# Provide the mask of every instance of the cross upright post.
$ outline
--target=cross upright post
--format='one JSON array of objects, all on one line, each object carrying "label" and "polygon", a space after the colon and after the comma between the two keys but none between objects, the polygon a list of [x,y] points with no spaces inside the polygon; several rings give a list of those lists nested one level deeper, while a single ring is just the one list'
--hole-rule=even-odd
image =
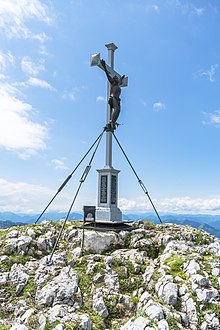
[{"label": "cross upright post", "polygon": [[98,185],[98,201],[96,211],[96,221],[101,222],[117,222],[122,220],[122,214],[118,206],[118,174],[120,171],[113,168],[112,163],[112,133],[117,127],[117,121],[120,111],[120,99],[121,87],[126,87],[128,80],[127,76],[122,76],[114,70],[114,53],[117,47],[113,42],[105,45],[108,50],[108,65],[105,61],[100,59],[100,52],[91,56],[91,66],[97,66],[105,71],[108,80],[107,85],[107,98],[106,133],[106,151],[105,164],[104,168],[97,170],[99,174]]},{"label": "cross upright post", "polygon": [[[105,166],[111,168],[112,166],[112,136],[111,131],[106,131],[106,161]],[[105,45],[107,47],[108,51],[108,64],[114,71],[114,53],[117,48],[118,48],[114,43],[110,43]],[[111,109],[109,103],[107,103],[107,120],[106,125],[107,123],[107,126],[111,119]],[[110,83],[108,80],[107,85],[107,99],[109,99],[110,95]]]}]

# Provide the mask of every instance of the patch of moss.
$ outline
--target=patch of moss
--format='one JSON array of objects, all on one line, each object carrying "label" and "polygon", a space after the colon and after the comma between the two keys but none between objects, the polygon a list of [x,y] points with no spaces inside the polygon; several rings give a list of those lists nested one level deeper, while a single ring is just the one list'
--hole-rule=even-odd
[{"label": "patch of moss", "polygon": [[91,285],[91,281],[90,283],[91,278],[88,277],[90,277],[89,274],[86,274],[87,261],[87,257],[84,257],[77,259],[74,264],[73,269],[77,272],[79,279],[79,286],[81,290],[82,293],[90,294]]},{"label": "patch of moss", "polygon": [[25,286],[22,292],[22,296],[25,297],[27,297],[34,298],[36,293],[37,286],[34,280],[35,279],[30,278],[28,281],[28,282]]},{"label": "patch of moss", "polygon": [[6,284],[2,285],[0,285],[1,295],[4,297],[15,297],[16,290],[14,285],[13,284],[9,279]]},{"label": "patch of moss", "polygon": [[176,317],[168,316],[167,316],[166,320],[169,326],[169,330],[177,330],[179,328],[178,325],[178,321],[174,318]]},{"label": "patch of moss", "polygon": [[82,330],[83,328],[80,324],[79,322],[75,321],[74,321],[70,323],[65,323],[65,330]]},{"label": "patch of moss", "polygon": [[207,313],[207,312],[211,314],[214,313],[219,320],[220,318],[220,303],[208,303],[203,307],[202,311]]},{"label": "patch of moss", "polygon": [[146,251],[148,258],[153,259],[153,260],[157,258],[161,252],[162,251],[162,247],[158,246],[160,245],[154,244],[148,244],[147,246],[146,244],[144,248],[139,248],[139,250],[143,250]]},{"label": "patch of moss", "polygon": [[[103,321],[103,319],[98,313],[93,310],[92,301],[88,299],[87,299],[84,304],[82,308],[80,308],[80,313],[84,313],[89,314],[92,325],[92,329],[95,330],[101,330],[105,329]],[[82,329],[80,328],[71,328],[74,329]],[[66,328],[64,329],[66,330]]]},{"label": "patch of moss", "polygon": [[33,315],[29,317],[28,319],[27,326],[28,324],[28,329],[36,330],[39,329],[39,317],[37,315]]},{"label": "patch of moss", "polygon": [[119,299],[118,295],[114,295],[109,299],[106,298],[108,297],[104,297],[104,301],[107,309],[109,313],[108,319],[109,318],[116,318],[120,317],[119,312],[117,308],[118,301]]},{"label": "patch of moss", "polygon": [[115,262],[112,268],[117,274],[118,275],[120,291],[122,291],[122,293],[131,293],[135,290],[139,289],[143,284],[143,281],[141,275],[137,275],[134,271],[134,267],[133,263],[129,260],[124,260],[124,261],[118,258],[115,258]]},{"label": "patch of moss", "polygon": [[104,299],[105,304],[108,310],[109,314],[105,319],[105,324],[108,329],[118,329],[121,327],[120,326],[117,321],[118,320],[120,324],[120,320],[122,319],[126,319],[128,316],[130,319],[130,315],[131,311],[126,309],[125,305],[124,304],[120,302],[120,298],[119,295],[115,295],[111,296],[105,296]]},{"label": "patch of moss", "polygon": [[129,248],[131,243],[131,233],[128,233],[128,234],[125,241],[125,248]]},{"label": "patch of moss", "polygon": [[162,275],[156,270],[155,272],[154,270],[153,276],[152,274],[151,281],[154,283],[156,283]]},{"label": "patch of moss", "polygon": [[15,264],[16,263],[24,265],[26,262],[31,260],[31,257],[26,255],[20,255],[14,254],[10,254],[10,260],[11,264]]},{"label": "patch of moss", "polygon": [[4,239],[7,235],[9,231],[7,230],[9,229],[1,229],[0,232],[0,239]]},{"label": "patch of moss", "polygon": [[194,230],[193,233],[193,239],[196,245],[206,245],[210,243],[210,237],[206,234],[203,232],[198,230]]},{"label": "patch of moss", "polygon": [[98,273],[102,274],[103,276],[105,272],[105,263],[103,262],[97,262],[94,267],[92,273],[92,275],[94,275]]},{"label": "patch of moss", "polygon": [[131,298],[131,302],[134,303],[132,304],[136,306],[140,299],[138,296],[132,296]]},{"label": "patch of moss", "polygon": [[144,222],[144,229],[149,230],[157,228],[156,227],[156,225],[150,220],[146,220],[142,221]]},{"label": "patch of moss", "polygon": [[1,266],[1,271],[5,272],[9,272],[11,268],[11,264],[12,265],[10,261],[10,259],[7,260],[1,263],[0,268]]},{"label": "patch of moss", "polygon": [[175,254],[165,260],[164,264],[169,266],[171,268],[166,272],[169,274],[175,277],[176,276],[178,276],[184,280],[186,280],[186,275],[183,271],[183,267],[184,261],[185,260],[181,259],[179,255]]},{"label": "patch of moss", "polygon": [[12,327],[11,326],[7,325],[0,325],[0,330],[8,330]]}]

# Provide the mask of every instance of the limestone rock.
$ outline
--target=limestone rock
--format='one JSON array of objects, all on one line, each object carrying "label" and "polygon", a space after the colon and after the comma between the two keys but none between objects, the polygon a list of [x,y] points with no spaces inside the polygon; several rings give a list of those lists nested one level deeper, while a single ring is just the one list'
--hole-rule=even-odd
[{"label": "limestone rock", "polygon": [[130,320],[123,326],[122,325],[121,330],[134,330],[136,329],[141,330],[145,330],[146,328],[150,323],[149,319],[146,318],[142,316],[137,317],[134,321]]},{"label": "limestone rock", "polygon": [[200,301],[204,303],[206,302],[207,303],[211,303],[218,295],[218,290],[213,288],[207,289],[200,289],[200,288],[196,290],[196,294],[199,300]]},{"label": "limestone rock", "polygon": [[149,300],[146,304],[145,306],[144,304],[143,310],[149,318],[155,320],[160,320],[164,318],[164,314],[162,309],[157,303],[152,300]]},{"label": "limestone rock", "polygon": [[112,247],[123,244],[123,240],[122,239],[117,233],[111,232],[102,232],[89,231],[85,232],[84,246],[84,250],[89,251],[91,251],[97,253],[101,253],[107,250]]},{"label": "limestone rock", "polygon": [[176,304],[178,296],[178,288],[177,284],[176,284],[171,281],[173,280],[172,276],[166,275],[168,276],[165,276],[161,277],[155,286],[155,289],[158,295],[163,301],[169,305],[173,306]]},{"label": "limestone rock", "polygon": [[17,285],[16,287],[16,291],[17,295],[19,295],[25,286],[28,281],[29,277],[29,276],[25,267],[21,264],[14,264],[11,268],[11,270],[9,274],[9,278],[13,283]]},{"label": "limestone rock", "polygon": [[159,321],[158,324],[158,330],[169,330],[169,326],[166,320],[164,319],[163,319]]},{"label": "limestone rock", "polygon": [[101,292],[97,292],[93,297],[93,310],[97,312],[98,312],[98,314],[102,317],[107,317],[108,315],[109,314],[104,301],[103,296]]},{"label": "limestone rock", "polygon": [[104,281],[110,291],[117,292],[119,291],[119,281],[117,273],[114,271],[110,270],[105,274],[104,279]]},{"label": "limestone rock", "polygon": [[78,276],[72,269],[64,268],[59,275],[54,277],[51,281],[42,288],[39,288],[36,293],[36,298],[35,296],[36,303],[39,307],[48,306],[52,306],[58,304],[63,304],[74,305],[74,296],[78,289]]}]

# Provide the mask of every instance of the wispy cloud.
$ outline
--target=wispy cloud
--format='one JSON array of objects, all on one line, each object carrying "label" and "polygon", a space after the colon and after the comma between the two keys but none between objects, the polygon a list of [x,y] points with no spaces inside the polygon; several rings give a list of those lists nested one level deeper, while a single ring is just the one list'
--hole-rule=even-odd
[{"label": "wispy cloud", "polygon": [[39,40],[40,42],[44,42],[47,37],[44,32],[39,33],[35,33],[30,29],[28,25],[30,21],[34,19],[44,23],[48,25],[51,24],[52,20],[48,13],[48,7],[39,0],[31,0],[33,1],[25,0],[5,0],[0,2],[0,33],[2,33],[9,38],[19,38],[26,39],[30,38]]},{"label": "wispy cloud", "polygon": [[220,127],[220,110],[215,110],[217,111],[206,113],[208,112],[203,112],[203,114],[204,118],[202,122],[203,124],[207,124],[212,125],[216,127]]},{"label": "wispy cloud", "polygon": [[56,168],[54,169],[63,170],[67,170],[68,168],[65,164],[63,160],[59,159],[54,159],[51,161],[52,165]]},{"label": "wispy cloud", "polygon": [[157,12],[159,12],[160,9],[158,5],[154,4],[153,6],[152,4],[152,9]]},{"label": "wispy cloud", "polygon": [[14,87],[6,83],[2,83],[0,86],[0,105],[1,103],[0,112],[0,147],[8,150],[12,150],[20,153],[22,158],[26,158],[39,150],[46,149],[46,141],[48,134],[46,126],[36,122],[31,119],[32,108],[31,104],[27,103],[20,98],[20,94],[18,90]]},{"label": "wispy cloud", "polygon": [[162,2],[165,6],[169,6],[174,8],[178,10],[184,15],[195,15],[200,16],[204,14],[206,10],[206,7],[198,7],[193,4],[192,1],[173,0],[166,0]]},{"label": "wispy cloud", "polygon": [[[0,178],[0,212],[7,212],[5,211],[28,213],[40,213],[44,207],[48,202],[54,194],[53,190],[41,185],[36,185],[24,182],[16,182],[8,181],[3,178]],[[50,210],[66,211],[68,209],[69,205],[72,200],[72,195],[63,192],[59,199],[51,205]]]},{"label": "wispy cloud", "polygon": [[[205,198],[193,198],[187,196],[183,197],[178,197],[159,199],[154,199],[153,201],[156,208],[159,212],[176,213],[182,214],[187,213],[201,213],[212,214],[219,213],[220,209],[220,196],[213,196]],[[123,212],[152,212],[153,210],[151,205],[146,197],[140,197],[135,199],[130,200],[124,198],[119,200],[119,206]]]},{"label": "wispy cloud", "polygon": [[153,105],[153,109],[156,111],[161,111],[166,109],[166,105],[163,103],[159,101],[157,103],[156,101]]},{"label": "wispy cloud", "polygon": [[215,82],[216,78],[215,79],[216,72],[218,68],[218,64],[214,64],[212,65],[211,65],[209,69],[205,69],[205,70],[203,69],[199,71],[199,75],[201,76],[205,76],[210,82]]},{"label": "wispy cloud", "polygon": [[30,76],[37,76],[41,71],[45,71],[44,59],[37,60],[39,61],[37,63],[33,62],[29,56],[26,56],[22,58],[21,63],[21,68],[24,73]]},{"label": "wispy cloud", "polygon": [[0,72],[5,72],[6,68],[7,70],[8,65],[13,65],[15,61],[15,59],[13,55],[9,51],[6,53],[0,52]]},{"label": "wispy cloud", "polygon": [[107,98],[103,96],[97,96],[96,99],[97,102],[106,102]]},{"label": "wispy cloud", "polygon": [[23,83],[30,86],[39,87],[45,89],[47,89],[51,91],[55,91],[55,88],[48,83],[47,81],[34,77],[30,77],[27,82]]},{"label": "wispy cloud", "polygon": [[205,8],[199,7],[200,8],[196,7],[193,7],[192,9],[192,13],[193,13],[198,16],[202,16],[205,12]]},{"label": "wispy cloud", "polygon": [[62,97],[64,100],[68,100],[73,102],[74,100],[75,102],[76,96],[75,98],[75,93],[72,91],[64,91],[62,95]]}]

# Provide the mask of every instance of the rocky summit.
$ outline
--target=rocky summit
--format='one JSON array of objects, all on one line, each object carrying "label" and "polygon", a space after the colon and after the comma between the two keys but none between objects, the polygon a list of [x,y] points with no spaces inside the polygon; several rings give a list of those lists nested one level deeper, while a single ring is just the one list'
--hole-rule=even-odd
[{"label": "rocky summit", "polygon": [[203,231],[196,230],[190,227],[170,224],[154,225],[149,222],[140,222],[132,231],[106,232],[85,229],[83,251],[81,245],[83,234],[82,229],[77,227],[76,221],[67,223],[50,264],[47,261],[63,222],[44,221],[40,224],[23,226],[0,230],[0,330],[25,330],[29,329],[50,330],[91,329],[150,330],[158,329],[163,330],[199,330],[220,329],[220,240]]}]

